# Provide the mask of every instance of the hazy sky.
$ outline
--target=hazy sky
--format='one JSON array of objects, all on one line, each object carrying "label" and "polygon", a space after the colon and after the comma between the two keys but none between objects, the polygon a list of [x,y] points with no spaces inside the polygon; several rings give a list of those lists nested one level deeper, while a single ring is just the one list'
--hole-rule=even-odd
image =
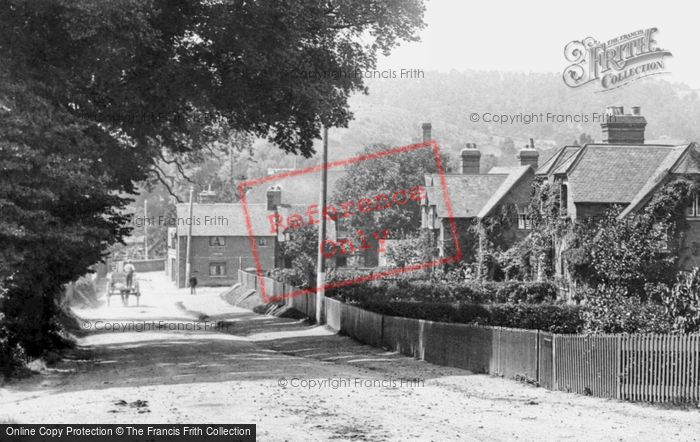
[{"label": "hazy sky", "polygon": [[672,74],[662,76],[669,80],[684,82],[695,88],[700,88],[700,6],[691,1],[626,1],[618,0],[570,2],[564,1],[489,1],[469,2],[462,0],[426,0],[425,21],[429,26],[421,32],[422,42],[401,45],[389,58],[381,60],[380,68],[417,68],[442,71],[471,69],[534,72],[562,72],[569,63],[564,58],[564,46],[571,41],[591,37],[603,41],[641,29],[655,27],[659,30],[655,35],[658,47],[669,50],[674,56],[666,59],[666,68]]}]

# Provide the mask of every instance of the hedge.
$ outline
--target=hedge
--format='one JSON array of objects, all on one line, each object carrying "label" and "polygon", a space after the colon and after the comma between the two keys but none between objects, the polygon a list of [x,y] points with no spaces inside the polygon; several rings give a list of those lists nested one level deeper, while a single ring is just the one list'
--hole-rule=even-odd
[{"label": "hedge", "polygon": [[531,304],[453,304],[395,301],[386,303],[369,301],[360,303],[350,303],[367,310],[389,316],[395,316],[434,321],[506,327],[547,331],[557,333],[578,333],[582,331],[584,323],[583,314],[584,310],[582,306]]},{"label": "hedge", "polygon": [[557,295],[557,288],[550,282],[491,282],[479,283],[473,282],[457,284],[423,280],[417,281],[400,280],[398,281],[379,281],[345,287],[336,292],[336,296],[345,300],[354,301],[372,300],[385,302],[400,301],[485,304],[490,303],[521,303],[534,304],[555,302]]},{"label": "hedge", "polygon": [[461,284],[456,286],[420,281],[387,283],[383,281],[344,287],[328,291],[326,295],[380,314],[442,322],[463,323],[529,329],[535,329],[560,333],[579,333],[583,328],[584,322],[583,307],[541,302],[554,300],[556,291],[552,285],[547,283],[487,283],[481,286],[473,284]]}]

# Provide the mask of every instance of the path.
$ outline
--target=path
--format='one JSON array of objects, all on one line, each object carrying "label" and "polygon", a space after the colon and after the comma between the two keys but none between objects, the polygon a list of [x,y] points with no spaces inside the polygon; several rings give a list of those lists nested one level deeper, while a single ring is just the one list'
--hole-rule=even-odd
[{"label": "path", "polygon": [[[0,388],[0,422],[35,423],[257,423],[259,440],[536,440],[649,440],[660,439],[695,440],[700,438],[700,412],[696,410],[665,409],[550,391],[462,370],[437,366],[360,344],[319,327],[292,320],[259,315],[230,305],[220,298],[221,289],[202,288],[195,297],[173,287],[161,273],[144,274],[142,307],[115,306],[75,311],[90,327],[69,359],[35,376]],[[160,324],[165,330],[105,332],[105,325],[114,323],[125,325]],[[217,321],[225,321],[225,329],[208,330]]]}]

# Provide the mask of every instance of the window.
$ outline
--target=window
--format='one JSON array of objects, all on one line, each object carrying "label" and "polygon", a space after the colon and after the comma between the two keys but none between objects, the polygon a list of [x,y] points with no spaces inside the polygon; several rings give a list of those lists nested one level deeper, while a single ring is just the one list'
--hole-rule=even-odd
[{"label": "window", "polygon": [[348,262],[347,256],[336,256],[335,259],[335,263],[336,267],[347,267],[347,260]]},{"label": "window", "polygon": [[531,220],[528,216],[527,214],[518,214],[518,229],[523,230],[530,230],[531,228]]},{"label": "window", "polygon": [[258,246],[264,247],[268,246],[268,239],[266,238],[258,238],[258,242],[257,240]]},{"label": "window", "polygon": [[562,184],[560,190],[560,216],[567,216],[568,198],[568,188],[567,184]]},{"label": "window", "polygon": [[211,236],[213,237],[209,237],[209,246],[212,247],[221,247],[225,245],[225,237],[221,236]]},{"label": "window", "polygon": [[700,218],[700,195],[694,192],[691,197],[691,200],[689,204],[686,208],[686,218]]},{"label": "window", "polygon": [[213,262],[209,264],[209,276],[217,277],[226,276],[227,273],[226,264],[225,262]]},{"label": "window", "polygon": [[669,251],[669,234],[668,230],[661,225],[657,224],[653,228],[654,232],[654,236],[656,239],[656,244],[655,244],[657,252],[665,252]]}]

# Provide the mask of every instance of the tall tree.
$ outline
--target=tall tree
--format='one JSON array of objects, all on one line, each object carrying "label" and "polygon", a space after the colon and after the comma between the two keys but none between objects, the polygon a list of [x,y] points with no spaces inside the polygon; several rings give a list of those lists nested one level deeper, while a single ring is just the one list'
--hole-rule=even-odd
[{"label": "tall tree", "polygon": [[228,0],[1,0],[0,5],[0,181],[0,309],[4,315],[1,333],[35,355],[55,339],[54,302],[63,284],[84,273],[90,264],[99,260],[104,249],[129,233],[120,210],[129,202],[119,195],[135,193],[136,183],[150,176],[167,184],[162,163],[172,163],[211,142],[229,137],[232,132],[267,138],[285,151],[310,156],[322,126],[346,126],[351,117],[346,100],[352,92],[365,90],[359,70],[374,68],[378,52],[388,52],[401,40],[416,40],[416,33],[422,26],[423,0],[371,0],[367,1],[301,0],[293,2]]},{"label": "tall tree", "polygon": [[[415,233],[420,226],[420,199],[410,197],[418,195],[414,189],[418,186],[424,186],[424,174],[439,172],[432,149],[423,148],[415,150],[373,158],[351,164],[346,173],[335,186],[336,190],[330,200],[338,207],[347,202],[355,202],[354,211],[357,215],[341,220],[343,229],[349,227],[362,230],[369,236],[373,233],[398,239],[409,233]],[[376,145],[366,148],[361,154],[374,154],[388,150],[388,146]],[[372,207],[382,207],[377,210],[361,211],[358,206],[363,199],[371,200]],[[407,192],[404,196],[398,195],[399,200],[406,199],[405,204],[395,204],[392,199],[395,192]],[[442,155],[441,162],[444,169],[449,169],[448,158]],[[381,195],[386,195],[388,200],[376,200]],[[382,235],[385,230],[388,235]]]}]

